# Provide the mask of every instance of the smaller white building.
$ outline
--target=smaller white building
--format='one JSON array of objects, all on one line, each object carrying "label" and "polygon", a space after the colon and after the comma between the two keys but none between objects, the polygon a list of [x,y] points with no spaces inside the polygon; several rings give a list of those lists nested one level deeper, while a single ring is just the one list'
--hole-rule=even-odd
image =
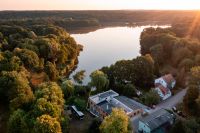
[{"label": "smaller white building", "polygon": [[166,100],[167,98],[171,97],[172,93],[171,94],[171,89],[173,89],[175,87],[176,81],[172,75],[173,74],[169,74],[165,75],[157,79],[156,78],[154,85],[155,83],[155,89],[161,98],[162,100]]}]

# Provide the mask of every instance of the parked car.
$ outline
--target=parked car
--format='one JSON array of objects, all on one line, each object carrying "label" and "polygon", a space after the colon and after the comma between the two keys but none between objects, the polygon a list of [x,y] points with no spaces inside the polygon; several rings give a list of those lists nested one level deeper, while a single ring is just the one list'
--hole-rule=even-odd
[{"label": "parked car", "polygon": [[172,111],[177,112],[177,108],[176,107],[172,107]]},{"label": "parked car", "polygon": [[75,114],[81,121],[84,117],[84,116],[83,112],[79,111],[74,104],[73,106],[72,104],[71,109],[72,113]]}]

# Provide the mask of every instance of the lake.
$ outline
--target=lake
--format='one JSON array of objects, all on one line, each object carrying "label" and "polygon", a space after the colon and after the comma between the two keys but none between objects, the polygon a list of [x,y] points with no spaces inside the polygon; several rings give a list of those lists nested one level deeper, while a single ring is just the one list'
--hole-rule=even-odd
[{"label": "lake", "polygon": [[[76,42],[84,46],[83,50],[80,54],[79,58],[78,59],[79,61],[77,69],[72,73],[72,75],[78,71],[83,70],[87,71],[86,72],[86,77],[84,80],[84,84],[87,84],[90,80],[89,76],[92,71],[102,68],[104,66],[109,66],[119,60],[128,59],[132,59],[140,55],[140,35],[143,30],[144,29],[150,27],[159,27],[157,26],[153,26],[147,25],[149,26],[131,27],[116,27],[100,29],[93,32],[86,33],[82,34],[72,34],[71,36],[75,38]],[[158,26],[164,28],[170,26]]]}]

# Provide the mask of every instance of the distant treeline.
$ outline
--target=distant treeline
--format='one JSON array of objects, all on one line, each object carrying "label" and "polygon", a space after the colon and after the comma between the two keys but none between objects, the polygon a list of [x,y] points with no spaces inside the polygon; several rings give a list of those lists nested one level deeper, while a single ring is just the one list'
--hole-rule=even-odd
[{"label": "distant treeline", "polygon": [[197,15],[198,11],[173,11],[145,10],[122,10],[108,11],[104,10],[106,11],[1,11],[0,14],[0,20],[3,21],[7,20],[14,21],[22,21],[24,24],[25,22],[32,23],[42,23],[46,22],[57,25],[69,30],[73,30],[79,28],[77,29],[88,27],[109,26],[133,25],[136,24],[136,25],[153,24],[170,24],[184,18],[185,19],[189,18],[193,18]]}]

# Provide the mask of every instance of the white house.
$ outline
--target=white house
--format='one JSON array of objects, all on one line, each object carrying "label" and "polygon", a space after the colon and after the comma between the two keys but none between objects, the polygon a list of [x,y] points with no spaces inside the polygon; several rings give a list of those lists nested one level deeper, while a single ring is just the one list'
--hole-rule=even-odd
[{"label": "white house", "polygon": [[165,75],[155,80],[155,86],[157,86],[159,84],[165,87],[165,88],[172,89],[175,87],[176,81],[172,75],[173,74],[168,74],[166,75]]},{"label": "white house", "polygon": [[171,97],[172,93],[171,94],[171,89],[173,89],[175,87],[176,81],[172,75],[173,74],[169,74],[165,75],[157,79],[156,78],[154,85],[155,83],[155,89],[161,98],[162,100],[166,100],[167,98]]},{"label": "white house", "polygon": [[161,98],[162,100],[166,100],[168,98],[172,96],[172,94],[170,90],[171,89],[166,88],[161,85],[155,88],[155,89]]}]

